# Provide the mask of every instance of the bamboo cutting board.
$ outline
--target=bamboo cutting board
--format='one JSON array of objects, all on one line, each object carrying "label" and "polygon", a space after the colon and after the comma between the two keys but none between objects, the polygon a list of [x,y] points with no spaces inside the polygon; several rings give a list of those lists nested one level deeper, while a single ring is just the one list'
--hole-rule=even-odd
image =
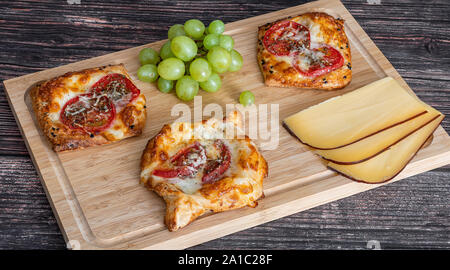
[{"label": "bamboo cutting board", "polygon": [[[275,150],[261,151],[269,165],[269,177],[265,180],[264,189],[265,196],[256,208],[246,208],[215,214],[205,215],[177,232],[169,232],[163,222],[165,207],[163,200],[139,184],[139,164],[141,154],[148,140],[158,132],[163,125],[179,118],[171,115],[170,108],[179,103],[174,94],[161,94],[154,85],[138,81],[135,73],[139,67],[138,54],[143,47],[159,48],[166,41],[161,41],[4,81],[7,96],[47,195],[69,247],[75,249],[182,249],[326,203],[377,187],[384,184],[367,184],[354,182],[326,169],[321,160],[302,145],[283,128],[279,129],[279,144]],[[235,40],[236,48],[244,57],[244,65],[240,72],[225,74],[221,90],[217,93],[208,93],[201,91],[204,106],[210,102],[222,105],[236,103],[241,91],[250,89],[255,95],[257,104],[279,104],[279,120],[303,109],[337,95],[345,93],[387,76],[395,77],[407,90],[412,91],[342,4],[338,0],[327,1],[323,0],[302,5],[232,23],[226,25],[226,33],[232,35]],[[137,85],[147,97],[148,119],[142,136],[111,144],[73,152],[56,154],[51,148],[35,122],[27,92],[33,84],[71,71],[117,63],[123,63]],[[345,30],[350,42],[352,53],[353,81],[346,88],[336,91],[323,91],[265,87],[256,60],[257,27],[266,23],[289,16],[293,16],[310,11],[320,11],[345,19]],[[392,182],[445,165],[450,163],[450,137],[440,126],[435,132],[432,143],[420,151],[410,163]]]}]

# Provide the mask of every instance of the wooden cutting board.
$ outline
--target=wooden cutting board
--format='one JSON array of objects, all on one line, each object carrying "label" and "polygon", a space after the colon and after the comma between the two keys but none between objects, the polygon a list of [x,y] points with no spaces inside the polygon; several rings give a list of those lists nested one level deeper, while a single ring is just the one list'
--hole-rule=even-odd
[{"label": "wooden cutting board", "polygon": [[[172,94],[161,94],[153,84],[137,81],[136,72],[139,67],[138,54],[143,47],[159,48],[166,41],[161,41],[4,81],[9,101],[45,190],[69,247],[75,249],[182,249],[323,204],[386,184],[367,184],[354,182],[326,169],[321,160],[302,145],[283,128],[279,129],[279,146],[274,150],[261,151],[269,165],[269,175],[264,184],[264,197],[256,208],[247,208],[203,216],[178,232],[169,232],[163,222],[165,207],[163,200],[139,184],[139,165],[141,153],[148,140],[158,132],[163,125],[179,118],[171,116],[170,109],[180,101]],[[235,40],[236,48],[244,57],[244,65],[241,71],[224,75],[222,89],[217,93],[208,93],[201,91],[204,106],[210,102],[222,105],[236,103],[241,91],[248,90],[254,92],[257,104],[279,104],[279,120],[310,106],[337,95],[345,93],[387,76],[395,77],[407,90],[412,91],[342,4],[336,0],[328,1],[322,0],[227,24],[226,33],[232,35]],[[148,102],[148,118],[143,135],[116,143],[68,153],[54,153],[34,120],[27,92],[33,84],[71,71],[117,63],[123,63],[137,85],[146,95]],[[310,11],[320,11],[345,19],[345,30],[350,42],[353,64],[353,79],[350,85],[339,91],[325,91],[265,87],[256,60],[257,27],[266,23],[289,16],[293,16]],[[450,163],[450,137],[440,126],[434,133],[434,139],[430,145],[420,151],[410,163],[392,182],[445,165]]]}]

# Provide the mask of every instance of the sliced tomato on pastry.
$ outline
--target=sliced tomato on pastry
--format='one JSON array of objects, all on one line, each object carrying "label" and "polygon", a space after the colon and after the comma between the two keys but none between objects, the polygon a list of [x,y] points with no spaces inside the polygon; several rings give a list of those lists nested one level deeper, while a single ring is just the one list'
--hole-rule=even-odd
[{"label": "sliced tomato on pastry", "polygon": [[316,77],[321,75],[326,74],[343,66],[344,63],[344,59],[340,52],[328,45],[322,44],[316,48],[312,49],[307,49],[297,52],[295,57],[293,61],[293,64],[296,70],[303,75],[309,77]]},{"label": "sliced tomato on pastry", "polygon": [[231,165],[231,155],[230,151],[223,141],[219,140],[215,140],[214,146],[218,149],[220,154],[218,159],[208,161],[205,167],[204,172],[202,179],[202,182],[212,182],[217,180],[221,178]]},{"label": "sliced tomato on pastry", "polygon": [[231,154],[229,149],[222,140],[215,140],[213,144],[214,147],[217,151],[218,155],[214,158],[207,160],[208,154],[203,146],[197,141],[177,152],[169,161],[169,168],[161,168],[153,170],[153,175],[165,178],[183,178],[192,176],[198,173],[202,168],[203,174],[201,179],[202,183],[213,182],[220,179],[231,166]]},{"label": "sliced tomato on pastry", "polygon": [[293,56],[292,61],[295,69],[301,74],[307,77],[315,77],[326,74],[343,66],[344,59],[340,52],[326,44],[317,44],[313,46],[311,42],[309,29],[302,25],[293,21],[288,20],[275,24],[267,30],[264,36],[263,41],[265,48],[272,54],[276,56]]},{"label": "sliced tomato on pastry", "polygon": [[115,107],[109,98],[105,96],[98,95],[94,93],[89,93],[87,94],[83,94],[75,97],[66,102],[61,111],[60,118],[62,123],[73,129],[80,129],[90,133],[96,133],[107,129],[111,124],[115,117]]},{"label": "sliced tomato on pastry", "polygon": [[97,82],[92,86],[91,91],[100,94],[106,94],[113,102],[117,108],[117,112],[138,97],[140,93],[140,90],[125,76],[121,74],[116,73],[112,73],[107,75],[103,77]]},{"label": "sliced tomato on pastry", "polygon": [[192,144],[186,147],[177,152],[170,160],[170,164],[174,166],[170,168],[157,169],[153,171],[153,175],[165,178],[171,178],[178,177],[182,178],[184,177],[191,176],[197,173],[200,167],[206,163],[206,153],[204,147],[197,141]]},{"label": "sliced tomato on pastry", "polygon": [[308,29],[304,26],[298,23],[291,21],[283,21],[272,26],[265,34],[263,42],[268,51],[273,54],[279,56],[285,56],[290,54],[302,48],[309,48],[310,44],[310,33]]}]

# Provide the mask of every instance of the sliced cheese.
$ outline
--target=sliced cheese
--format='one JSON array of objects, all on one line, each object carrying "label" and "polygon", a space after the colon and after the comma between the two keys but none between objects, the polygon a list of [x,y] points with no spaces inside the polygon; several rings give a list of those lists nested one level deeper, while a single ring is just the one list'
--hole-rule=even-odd
[{"label": "sliced cheese", "polygon": [[382,153],[373,158],[363,162],[351,165],[342,165],[331,162],[328,162],[328,167],[354,180],[370,183],[380,183],[391,179],[403,170],[403,169],[432,134],[445,116],[441,115],[439,117],[401,141]]},{"label": "sliced cheese", "polygon": [[440,113],[430,106],[427,105],[427,113],[401,124],[382,131],[364,139],[346,146],[344,147],[328,150],[323,150],[317,149],[313,151],[325,159],[335,163],[344,164],[348,164],[359,163],[375,156],[384,151],[391,146],[405,138],[414,132],[418,130],[438,117],[439,117]]},{"label": "sliced cheese", "polygon": [[387,77],[351,92],[328,100],[304,110],[285,119],[284,122],[288,129],[292,132],[305,144],[318,149],[333,149],[345,146],[377,133],[381,131],[412,119],[426,112],[426,105],[411,95],[398,84],[394,79]]}]

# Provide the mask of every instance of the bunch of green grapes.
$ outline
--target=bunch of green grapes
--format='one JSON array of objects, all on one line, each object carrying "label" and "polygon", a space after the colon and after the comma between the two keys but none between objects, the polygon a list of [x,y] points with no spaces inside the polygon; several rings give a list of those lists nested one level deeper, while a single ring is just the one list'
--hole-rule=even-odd
[{"label": "bunch of green grapes", "polygon": [[184,25],[178,24],[172,25],[168,31],[168,40],[161,48],[159,53],[151,48],[142,49],[139,54],[139,59],[142,65],[139,69],[137,73],[139,80],[146,82],[153,82],[157,81],[158,88],[161,92],[168,93],[174,88],[178,98],[184,101],[190,101],[197,95],[200,88],[207,92],[215,92],[219,90],[222,83],[219,74],[227,72],[234,72],[240,70],[243,64],[243,59],[239,52],[234,49],[234,40],[231,36],[223,34],[225,26],[221,20],[216,20],[210,23],[207,28],[200,20],[194,19],[186,21]]}]

